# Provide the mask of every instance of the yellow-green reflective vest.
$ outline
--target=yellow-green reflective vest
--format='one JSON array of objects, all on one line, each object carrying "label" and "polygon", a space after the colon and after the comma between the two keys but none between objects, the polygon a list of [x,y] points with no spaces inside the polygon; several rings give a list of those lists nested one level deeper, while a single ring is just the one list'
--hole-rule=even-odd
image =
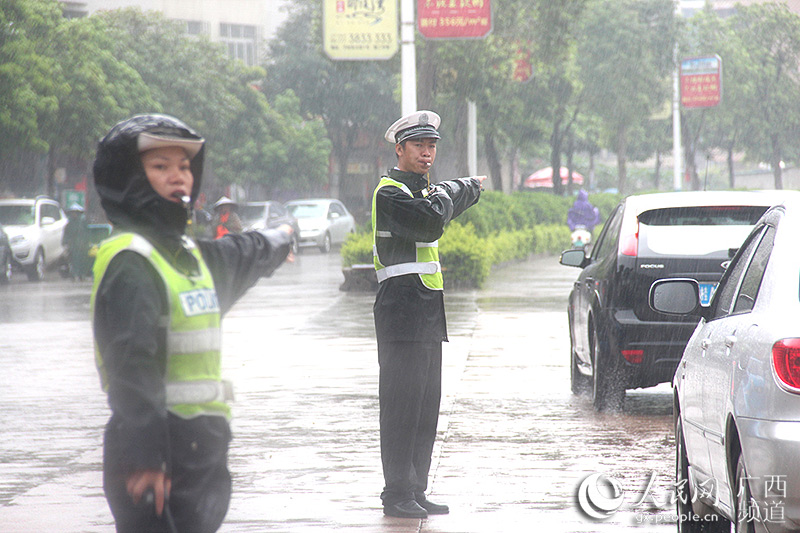
[{"label": "yellow-green reflective vest", "polygon": [[[161,324],[166,330],[167,365],[165,383],[167,410],[186,419],[202,415],[219,415],[230,419],[230,409],[225,400],[232,400],[232,390],[229,383],[221,381],[220,309],[212,277],[198,249],[193,242],[187,239],[187,246],[197,261],[201,271],[194,277],[177,270],[142,236],[132,233],[122,233],[103,242],[96,257],[94,268],[94,284],[90,304],[93,317],[97,291],[106,270],[112,259],[122,251],[133,251],[147,259],[162,279],[168,302],[168,316],[161,317]],[[103,355],[95,342],[95,359],[103,389],[107,391],[108,381],[103,362]]]},{"label": "yellow-green reflective vest", "polygon": [[372,205],[373,251],[373,260],[376,271],[378,282],[381,282],[389,278],[409,274],[418,274],[423,284],[428,288],[434,290],[443,290],[443,280],[438,251],[438,241],[428,242],[415,242],[416,254],[415,262],[402,263],[393,265],[385,265],[381,262],[378,251],[378,245],[379,239],[392,239],[393,237],[390,231],[382,230],[377,228],[376,201],[378,191],[381,187],[390,186],[397,187],[413,198],[413,194],[405,184],[383,175],[373,194]]}]

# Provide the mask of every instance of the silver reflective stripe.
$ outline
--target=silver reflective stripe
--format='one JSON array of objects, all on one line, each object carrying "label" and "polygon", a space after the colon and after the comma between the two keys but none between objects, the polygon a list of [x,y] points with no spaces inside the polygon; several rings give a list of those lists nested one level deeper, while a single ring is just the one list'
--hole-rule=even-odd
[{"label": "silver reflective stripe", "polygon": [[132,234],[132,238],[130,244],[128,248],[139,253],[145,257],[149,257],[153,250],[152,244],[143,237],[137,234]]},{"label": "silver reflective stripe", "polygon": [[392,233],[389,231],[385,231],[377,230],[376,232],[376,236],[379,237],[390,238],[392,237]]},{"label": "silver reflective stripe", "polygon": [[416,247],[417,248],[438,247],[438,239],[437,241],[429,242],[417,242],[415,243]]},{"label": "silver reflective stripe", "polygon": [[166,404],[169,406],[181,404],[199,404],[213,402],[225,402],[233,400],[233,386],[230,381],[226,381],[200,380],[201,381],[169,382],[166,385]]},{"label": "silver reflective stripe", "polygon": [[184,331],[173,331],[169,332],[167,342],[167,348],[168,354],[174,354],[197,353],[212,351],[219,351],[221,347],[221,333],[220,328],[206,328],[208,329]]},{"label": "silver reflective stripe", "polygon": [[414,262],[412,263],[404,263],[387,266],[384,268],[376,271],[377,279],[379,283],[389,278],[409,274],[434,274],[441,271],[441,267],[439,262]]}]

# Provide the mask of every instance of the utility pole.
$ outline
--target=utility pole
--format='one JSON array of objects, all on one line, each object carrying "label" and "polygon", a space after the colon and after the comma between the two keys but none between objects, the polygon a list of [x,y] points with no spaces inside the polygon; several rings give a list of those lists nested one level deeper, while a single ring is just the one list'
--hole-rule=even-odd
[{"label": "utility pole", "polygon": [[401,44],[401,83],[402,117],[417,111],[416,65],[415,44],[415,29],[414,0],[401,0],[401,26],[400,30]]}]

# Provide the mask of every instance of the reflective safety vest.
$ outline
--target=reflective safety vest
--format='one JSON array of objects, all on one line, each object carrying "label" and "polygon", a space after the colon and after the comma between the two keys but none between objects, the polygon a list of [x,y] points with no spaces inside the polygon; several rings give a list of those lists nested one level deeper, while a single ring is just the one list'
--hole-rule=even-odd
[{"label": "reflective safety vest", "polygon": [[[149,241],[140,235],[132,233],[122,233],[103,242],[97,254],[94,269],[94,284],[90,304],[93,317],[97,291],[110,262],[119,252],[130,251],[137,253],[149,261],[163,282],[168,302],[168,314],[159,320],[166,333],[167,364],[165,382],[167,409],[176,415],[186,419],[202,415],[218,415],[230,419],[230,409],[226,402],[232,399],[232,387],[221,379],[220,309],[212,277],[199,250],[191,240],[186,240],[188,249],[197,260],[200,270],[196,276],[188,275],[174,268]],[[103,389],[108,390],[108,378],[103,359],[103,355],[95,342],[95,359]]]},{"label": "reflective safety vest", "polygon": [[392,277],[410,274],[418,274],[425,287],[434,290],[443,290],[443,280],[438,251],[438,241],[428,242],[415,242],[415,261],[390,265],[384,265],[379,256],[379,247],[397,245],[393,240],[392,232],[377,228],[376,200],[378,191],[381,187],[390,186],[397,187],[413,198],[411,190],[403,183],[384,176],[380,181],[373,194],[372,205],[373,251],[373,260],[376,271],[378,283]]}]

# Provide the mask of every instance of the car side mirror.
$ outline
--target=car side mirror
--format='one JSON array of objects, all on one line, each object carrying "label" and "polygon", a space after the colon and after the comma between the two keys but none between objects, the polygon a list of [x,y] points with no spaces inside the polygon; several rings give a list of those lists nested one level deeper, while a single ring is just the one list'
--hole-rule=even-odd
[{"label": "car side mirror", "polygon": [[340,214],[336,212],[330,212],[328,218],[331,219],[336,219],[340,217]]},{"label": "car side mirror", "polygon": [[583,249],[570,249],[562,252],[560,259],[560,265],[582,268],[590,262]]},{"label": "car side mirror", "polygon": [[696,280],[687,278],[659,279],[651,285],[649,293],[649,304],[652,309],[662,313],[674,315],[688,315],[697,314],[700,307],[699,285]]},{"label": "car side mirror", "polygon": [[41,219],[40,224],[42,226],[50,225],[55,223],[55,218],[47,216],[46,216]]}]

